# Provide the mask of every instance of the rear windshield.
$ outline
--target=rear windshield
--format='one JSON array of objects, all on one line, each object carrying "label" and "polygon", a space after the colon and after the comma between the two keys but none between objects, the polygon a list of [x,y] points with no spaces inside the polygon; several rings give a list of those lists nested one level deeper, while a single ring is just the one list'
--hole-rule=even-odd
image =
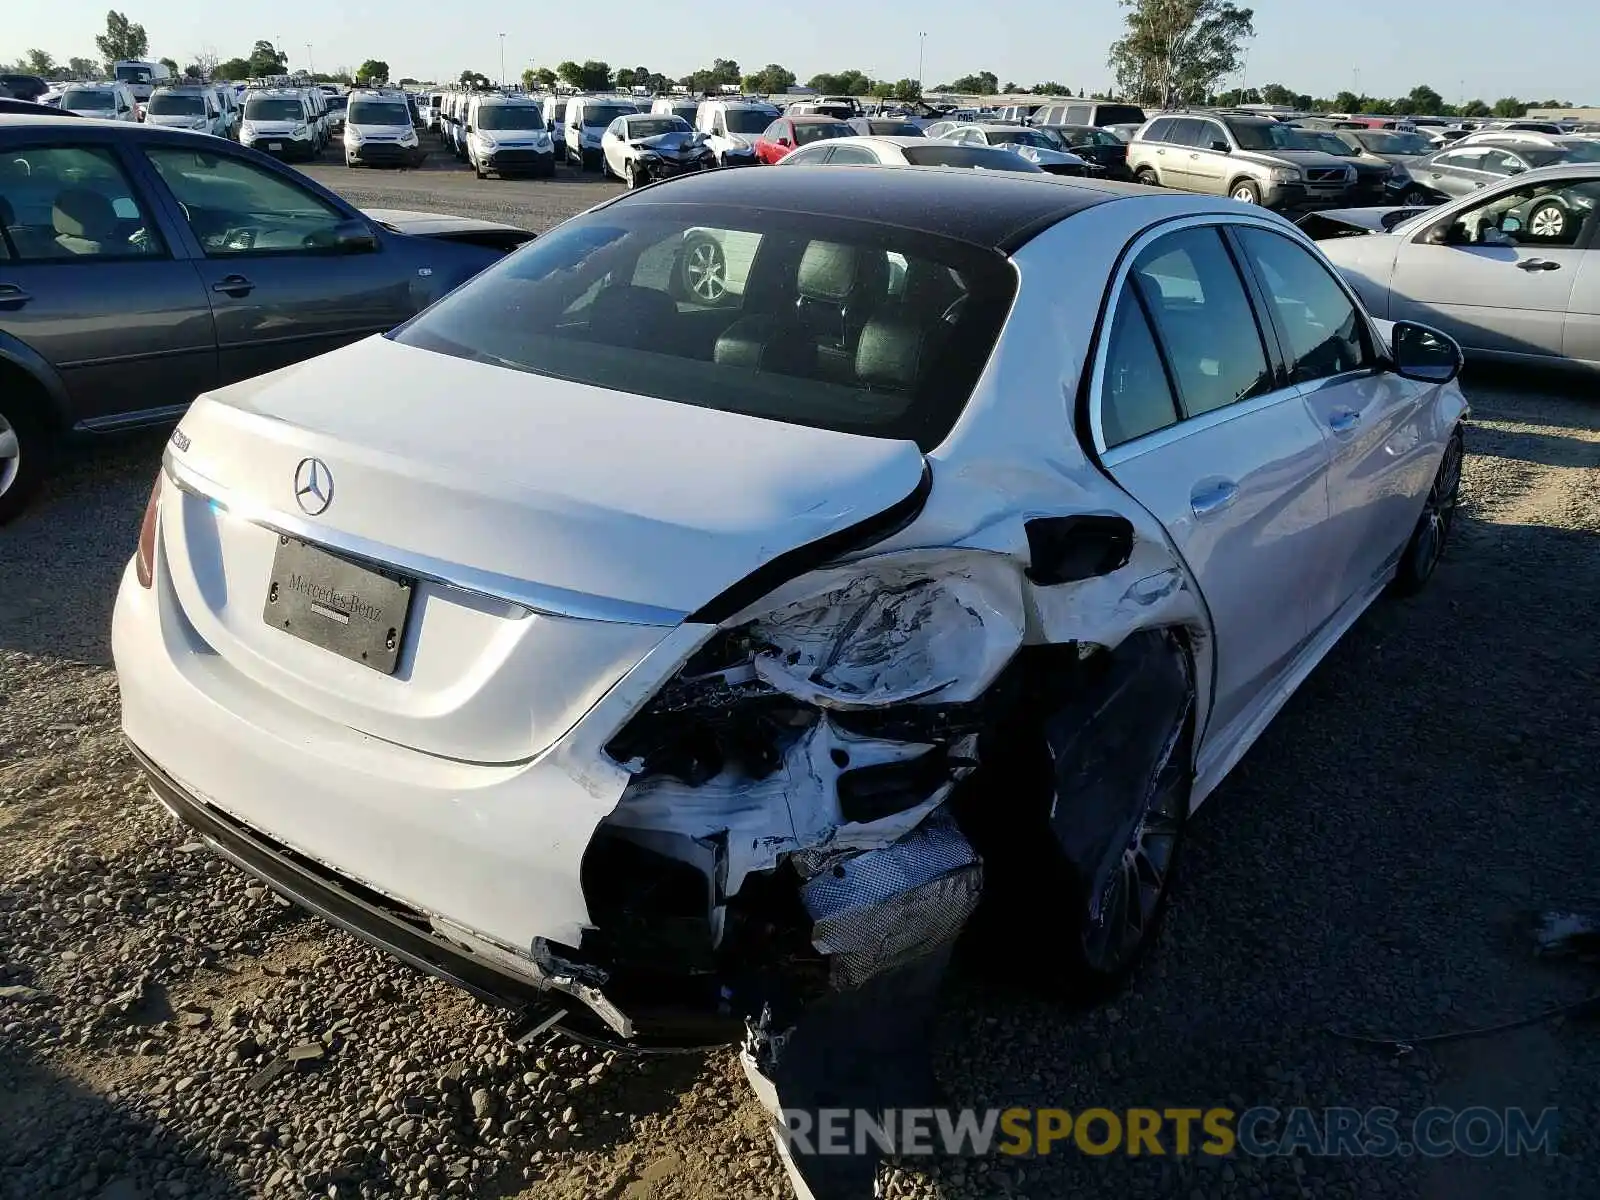
[{"label": "rear windshield", "polygon": [[115,68],[115,76],[118,82],[144,84],[152,81],[152,71],[148,66],[122,65]]},{"label": "rear windshield", "polygon": [[921,128],[914,124],[909,122],[890,120],[869,120],[867,124],[869,132],[873,135],[882,136],[901,136],[918,137],[923,136]]},{"label": "rear windshield", "polygon": [[1013,152],[996,148],[978,147],[957,144],[941,143],[935,140],[926,146],[906,147],[903,152],[908,163],[915,166],[941,166],[1039,173],[1042,169]]},{"label": "rear windshield", "polygon": [[[911,440],[930,451],[951,429],[993,348],[1014,292],[1014,273],[1003,258],[960,243],[877,223],[726,206],[623,203],[569,221],[481,274],[390,336],[404,344],[515,370],[680,403],[856,434]],[[853,280],[847,305],[838,296],[837,281],[847,273]]]},{"label": "rear windshield", "polygon": [[104,90],[68,90],[62,95],[61,108],[76,110],[111,110],[114,106],[112,93]]},{"label": "rear windshield", "polygon": [[342,96],[326,96],[325,101],[326,108],[329,113],[344,111],[347,105],[347,98]]},{"label": "rear windshield", "polygon": [[614,105],[585,105],[582,112],[582,123],[585,128],[605,127],[618,117],[636,114],[638,109],[630,105],[626,107]]},{"label": "rear windshield", "polygon": [[1370,151],[1377,154],[1424,155],[1432,153],[1434,148],[1432,142],[1423,135],[1415,133],[1361,130],[1354,134],[1355,138]]},{"label": "rear windshield", "polygon": [[298,122],[304,119],[304,109],[300,100],[283,97],[273,98],[263,97],[254,97],[247,100],[243,118],[253,121],[291,121]]},{"label": "rear windshield", "polygon": [[410,126],[412,122],[408,106],[404,101],[386,101],[358,100],[348,105],[347,120],[351,125]]},{"label": "rear windshield", "polygon": [[1045,134],[1036,131],[1019,127],[1013,130],[999,131],[989,130],[987,137],[991,144],[1014,144],[1043,149],[1054,149],[1055,145]]},{"label": "rear windshield", "polygon": [[148,112],[153,116],[203,116],[207,113],[204,98],[194,95],[168,94],[156,94],[148,103]]},{"label": "rear windshield", "polygon": [[561,122],[564,117],[568,102],[565,100],[558,100],[553,103],[552,110],[552,119],[557,123]]},{"label": "rear windshield", "polygon": [[531,104],[499,104],[480,106],[478,114],[478,128],[485,130],[534,130],[544,128],[544,121],[539,106]]}]

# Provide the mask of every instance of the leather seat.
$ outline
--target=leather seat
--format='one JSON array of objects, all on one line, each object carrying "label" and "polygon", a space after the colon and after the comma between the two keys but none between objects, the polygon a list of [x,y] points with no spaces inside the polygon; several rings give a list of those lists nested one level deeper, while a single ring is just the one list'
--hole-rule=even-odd
[{"label": "leather seat", "polygon": [[853,351],[857,336],[874,309],[886,298],[889,274],[887,257],[882,250],[814,240],[806,247],[798,267],[796,285],[798,314],[821,346]]},{"label": "leather seat", "polygon": [[948,332],[948,327],[937,321],[928,321],[904,305],[892,305],[868,320],[860,335],[854,360],[856,377],[860,386],[875,390],[911,392],[917,389],[928,376],[936,360],[941,342],[939,331]]},{"label": "leather seat", "polygon": [[590,305],[588,327],[590,340],[606,345],[663,353],[673,353],[679,313],[676,303],[664,292],[656,289],[627,285],[604,287]]},{"label": "leather seat", "polygon": [[56,234],[55,241],[62,250],[73,255],[92,255],[118,253],[123,248],[114,244],[119,220],[110,200],[101,193],[85,188],[69,188],[56,195],[52,210],[52,225]]},{"label": "leather seat", "polygon": [[720,335],[715,344],[713,358],[717,364],[757,371],[804,377],[814,375],[816,366],[816,348],[804,327],[794,319],[771,315],[756,315],[739,318]]}]

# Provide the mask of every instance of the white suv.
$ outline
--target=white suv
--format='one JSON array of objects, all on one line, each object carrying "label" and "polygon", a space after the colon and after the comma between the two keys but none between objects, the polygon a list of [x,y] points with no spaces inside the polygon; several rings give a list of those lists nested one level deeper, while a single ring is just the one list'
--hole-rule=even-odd
[{"label": "white suv", "polygon": [[373,165],[414,165],[420,161],[423,154],[405,95],[397,90],[362,89],[349,92],[343,136],[345,166],[350,167]]},{"label": "white suv", "polygon": [[768,127],[780,114],[775,106],[747,101],[708,100],[699,105],[694,123],[696,129],[707,135],[708,142],[716,156],[718,166],[737,166],[756,165],[755,143]]}]

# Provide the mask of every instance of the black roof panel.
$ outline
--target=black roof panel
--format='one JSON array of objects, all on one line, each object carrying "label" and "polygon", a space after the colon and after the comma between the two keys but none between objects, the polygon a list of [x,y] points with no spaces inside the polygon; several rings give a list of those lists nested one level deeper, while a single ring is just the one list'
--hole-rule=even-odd
[{"label": "black roof panel", "polygon": [[993,173],[932,167],[797,167],[732,168],[685,176],[622,196],[615,204],[686,205],[728,205],[824,216],[842,216],[906,228],[1009,252],[1040,230],[1071,214],[1124,195],[1151,194],[1148,188],[1019,173]]}]

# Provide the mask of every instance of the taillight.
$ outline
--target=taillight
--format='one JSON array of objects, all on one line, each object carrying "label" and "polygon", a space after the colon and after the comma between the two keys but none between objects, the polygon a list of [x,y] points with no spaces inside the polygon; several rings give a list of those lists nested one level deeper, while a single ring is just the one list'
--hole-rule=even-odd
[{"label": "taillight", "polygon": [[137,579],[142,587],[149,588],[153,581],[154,559],[160,500],[162,489],[162,473],[158,471],[141,524],[135,563]]}]

